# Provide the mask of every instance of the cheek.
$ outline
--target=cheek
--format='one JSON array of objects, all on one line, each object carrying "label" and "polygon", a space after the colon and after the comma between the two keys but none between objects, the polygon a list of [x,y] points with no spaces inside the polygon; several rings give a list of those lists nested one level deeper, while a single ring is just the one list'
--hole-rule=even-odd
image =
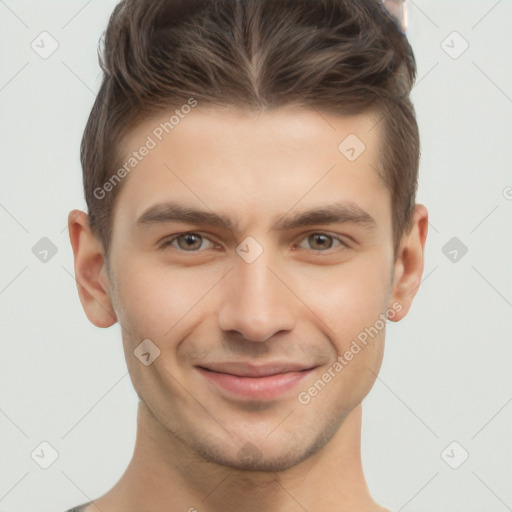
[{"label": "cheek", "polygon": [[202,297],[212,288],[222,275],[222,271],[216,272],[204,269],[180,267],[172,267],[168,265],[142,260],[138,262],[124,262],[117,284],[116,300],[119,320],[129,331],[138,333],[145,338],[159,340],[169,336],[171,331],[191,313],[196,306],[200,306]]},{"label": "cheek", "polygon": [[[139,337],[167,341],[173,337],[170,333],[176,326],[177,332],[186,329],[187,317],[194,318],[194,309],[203,307],[209,293],[215,294],[215,287],[229,268],[221,265],[216,268],[210,266],[175,266],[142,257],[134,260],[124,260],[116,273],[116,312],[121,323],[130,332],[137,333],[137,341]],[[387,306],[390,272],[384,256],[369,252],[340,265],[303,267],[299,274],[290,273],[286,276],[299,298],[324,322],[318,324],[318,328],[324,330],[337,346],[338,352],[344,351],[347,344],[365,328],[373,325]]]},{"label": "cheek", "polygon": [[378,373],[383,359],[386,325],[385,316],[388,306],[390,272],[388,267],[374,260],[370,266],[367,262],[361,270],[352,265],[338,269],[327,278],[316,282],[322,286],[314,297],[310,294],[311,307],[322,320],[322,324],[317,323],[318,327],[329,339],[333,346],[335,354],[332,362],[323,369],[323,373],[317,381],[310,383],[315,393],[321,390],[322,397],[316,402],[318,409],[322,409],[321,403],[336,404],[334,411],[348,411],[362,400],[371,389]]},{"label": "cheek", "polygon": [[321,269],[311,270],[303,280],[301,287],[305,301],[315,312],[328,328],[323,329],[332,340],[339,352],[345,351],[352,341],[361,331],[374,325],[380,319],[379,315],[385,313],[388,306],[391,270],[386,258],[370,257],[360,257],[354,260],[332,268],[327,271]]}]

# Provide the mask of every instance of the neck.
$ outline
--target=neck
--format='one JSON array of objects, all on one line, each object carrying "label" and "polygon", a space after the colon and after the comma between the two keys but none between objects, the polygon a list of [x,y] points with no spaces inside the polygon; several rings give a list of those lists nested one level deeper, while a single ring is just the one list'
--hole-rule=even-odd
[{"label": "neck", "polygon": [[218,464],[203,458],[189,446],[184,444],[159,423],[144,403],[139,401],[136,445],[132,459],[123,476],[111,491],[94,503],[104,511],[143,512],[160,509],[169,511],[169,504],[175,510],[194,512],[234,512],[245,511],[294,512],[305,509],[309,512],[331,511],[344,512],[368,511],[375,512],[384,510],[371,499],[365,480],[361,460],[361,429],[362,409],[360,403],[348,414],[332,439],[321,449],[298,464],[280,472],[262,472],[242,470]]}]

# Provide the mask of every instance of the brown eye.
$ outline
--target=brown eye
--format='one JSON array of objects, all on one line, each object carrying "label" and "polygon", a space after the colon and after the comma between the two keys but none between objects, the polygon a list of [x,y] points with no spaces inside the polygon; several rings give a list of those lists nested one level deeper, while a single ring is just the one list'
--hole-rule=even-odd
[{"label": "brown eye", "polygon": [[313,249],[317,250],[318,249],[322,250],[323,249],[327,249],[331,248],[333,244],[333,240],[330,236],[323,234],[313,234],[308,237],[308,240],[311,245]]},{"label": "brown eye", "polygon": [[176,238],[179,248],[185,250],[196,250],[200,248],[202,243],[202,238],[200,235],[192,234],[184,234]]},{"label": "brown eye", "polygon": [[203,245],[203,242],[208,241],[212,246],[215,245],[205,237],[196,233],[187,232],[176,235],[162,244],[160,248],[164,248],[170,246],[178,250],[186,252],[202,252],[198,250],[200,250]]},{"label": "brown eye", "polygon": [[[338,242],[338,246],[345,247],[347,246],[342,240],[337,237],[324,233],[314,233],[307,236],[304,240],[308,243],[309,247],[315,251],[322,252],[330,249],[334,247],[336,241]],[[302,246],[300,248],[308,248]]]}]

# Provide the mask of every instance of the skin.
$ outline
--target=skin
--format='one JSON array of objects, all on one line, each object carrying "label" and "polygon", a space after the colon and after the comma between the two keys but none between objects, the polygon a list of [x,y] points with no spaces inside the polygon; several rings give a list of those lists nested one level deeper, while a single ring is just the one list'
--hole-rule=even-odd
[{"label": "skin", "polygon": [[[304,511],[373,512],[386,510],[373,500],[365,482],[360,451],[362,404],[379,372],[384,351],[385,326],[305,405],[297,396],[312,387],[350,347],[359,334],[392,309],[394,322],[406,316],[423,274],[428,215],[426,208],[417,204],[412,227],[404,235],[394,258],[390,193],[377,173],[381,135],[371,114],[344,117],[305,109],[284,109],[257,113],[238,110],[221,110],[196,106],[124,179],[115,208],[109,269],[101,245],[89,229],[88,215],[73,209],[68,219],[79,296],[88,319],[99,328],[121,323],[126,361],[139,399],[137,436],[133,459],[115,487],[86,508],[86,512],[145,512],[165,510],[209,512]],[[272,399],[247,399],[226,394],[202,376],[196,365],[238,360],[258,365],[276,361],[295,361],[317,367],[292,389]],[[238,230],[177,221],[136,225],[137,219],[153,204],[170,201],[227,216]],[[375,226],[354,222],[320,223],[279,231],[273,229],[276,220],[289,219],[300,212],[339,202],[355,204],[374,219]],[[168,112],[141,124],[122,142],[122,152],[127,156],[142,145],[155,127],[172,114]],[[365,143],[366,150],[352,163],[337,148],[348,134],[355,134]],[[146,367],[133,353],[143,339],[149,339],[160,349],[160,356]],[[248,237],[253,237],[264,251],[249,264],[235,250]],[[184,231],[197,236],[178,239],[162,249],[159,244]]]}]

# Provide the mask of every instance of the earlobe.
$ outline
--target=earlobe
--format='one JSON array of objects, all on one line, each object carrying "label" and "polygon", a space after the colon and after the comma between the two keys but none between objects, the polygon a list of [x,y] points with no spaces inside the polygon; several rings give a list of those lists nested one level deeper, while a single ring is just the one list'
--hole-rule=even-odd
[{"label": "earlobe", "polygon": [[424,268],[424,251],[428,228],[428,212],[424,205],[418,204],[415,207],[413,222],[412,226],[409,232],[403,235],[394,268],[394,277],[392,285],[390,304],[398,303],[403,307],[389,320],[398,321],[406,316],[411,306],[413,299],[419,288]]},{"label": "earlobe", "polygon": [[115,313],[109,293],[109,286],[105,271],[106,264],[101,244],[91,230],[89,224],[89,218],[87,214],[79,210],[72,210],[68,216],[68,230],[74,256],[74,263],[75,275],[80,301],[88,319],[97,327],[109,327],[117,322],[117,317]]}]

